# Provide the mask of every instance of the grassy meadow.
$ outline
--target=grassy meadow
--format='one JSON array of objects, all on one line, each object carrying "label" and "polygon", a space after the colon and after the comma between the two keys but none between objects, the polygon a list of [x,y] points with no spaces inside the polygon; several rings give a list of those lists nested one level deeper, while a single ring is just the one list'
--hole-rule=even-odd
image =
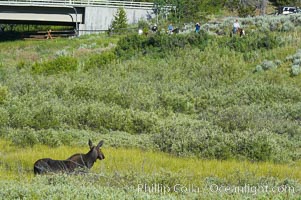
[{"label": "grassy meadow", "polygon": [[[300,188],[298,183],[301,179],[300,167],[301,163],[297,162],[293,164],[275,164],[267,162],[254,163],[247,161],[240,161],[230,160],[226,161],[216,160],[202,160],[194,158],[181,158],[158,152],[146,151],[135,149],[118,148],[108,147],[103,150],[106,156],[105,160],[97,162],[90,172],[83,174],[75,174],[71,175],[61,174],[51,174],[43,176],[34,176],[32,172],[34,163],[37,157],[53,157],[57,159],[64,159],[75,152],[85,152],[89,148],[62,146],[53,148],[43,145],[37,145],[34,147],[17,148],[8,141],[1,140],[0,144],[2,157],[1,162],[0,184],[2,189],[0,193],[2,199],[22,198],[39,199],[48,198],[79,199],[83,198],[114,199],[130,199],[134,198],[143,199],[166,199],[209,198],[215,199],[224,198],[251,198],[259,196],[261,198],[273,198],[286,199],[288,196],[293,198]],[[224,191],[218,192],[215,187],[218,185],[232,187],[253,187],[253,190],[250,189],[240,193]],[[152,189],[148,191],[143,190],[141,185],[151,187],[156,184],[158,189]],[[291,187],[291,189],[283,190],[272,192],[271,188]],[[261,186],[268,187],[268,192],[259,190]],[[163,187],[170,187],[171,191],[164,192]]]},{"label": "grassy meadow", "polygon": [[[300,15],[268,19],[258,18],[251,19],[245,18],[243,23],[247,30],[247,36],[240,38],[213,34],[219,27],[208,27],[199,34],[191,33],[168,35],[162,33],[139,36],[130,34],[110,36],[103,34],[75,38],[38,41],[9,41],[0,43],[0,199],[186,199],[298,199],[301,193],[301,130],[300,126],[301,112],[301,48]],[[90,171],[72,174],[51,174],[43,176],[33,176],[33,163],[40,158],[65,159],[75,153],[87,153],[89,138],[95,143],[104,140],[103,150],[106,159],[97,162]]]}]

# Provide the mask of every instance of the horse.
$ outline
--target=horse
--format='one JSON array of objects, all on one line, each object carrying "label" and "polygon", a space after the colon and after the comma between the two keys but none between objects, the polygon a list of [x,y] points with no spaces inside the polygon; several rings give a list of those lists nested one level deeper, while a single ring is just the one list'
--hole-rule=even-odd
[{"label": "horse", "polygon": [[85,168],[90,169],[96,161],[98,159],[102,161],[105,157],[100,148],[103,144],[103,140],[100,141],[97,146],[93,145],[91,139],[90,141],[90,138],[88,143],[90,148],[90,150],[87,154],[78,153],[71,156],[68,159],[64,160],[56,160],[49,158],[44,158],[37,160],[34,164],[34,174],[43,174],[51,172],[65,172],[69,173],[74,171],[75,169],[80,168]]},{"label": "horse", "polygon": [[245,30],[241,28],[237,28],[236,32],[233,31],[235,30],[231,31],[230,36],[231,37],[234,35],[232,34],[236,34],[240,36],[240,37],[245,36]]},{"label": "horse", "polygon": [[172,33],[177,34],[181,31],[180,30],[178,27],[174,29],[173,28]]},{"label": "horse", "polygon": [[181,31],[180,30],[177,26],[177,28],[170,30],[167,31],[168,34],[177,34]]}]

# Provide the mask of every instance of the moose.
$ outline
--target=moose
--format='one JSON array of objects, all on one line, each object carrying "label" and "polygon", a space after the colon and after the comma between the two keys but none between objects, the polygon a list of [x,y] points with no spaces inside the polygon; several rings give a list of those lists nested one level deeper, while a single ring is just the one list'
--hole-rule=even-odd
[{"label": "moose", "polygon": [[66,173],[74,172],[75,169],[80,168],[86,168],[90,169],[96,161],[98,159],[102,161],[105,157],[100,148],[103,144],[103,140],[100,141],[97,146],[94,146],[90,138],[88,143],[90,148],[89,152],[85,154],[79,153],[73,155],[67,159],[65,160],[54,160],[50,158],[45,158],[37,160],[34,164],[34,174],[43,174],[51,172],[68,172]]}]

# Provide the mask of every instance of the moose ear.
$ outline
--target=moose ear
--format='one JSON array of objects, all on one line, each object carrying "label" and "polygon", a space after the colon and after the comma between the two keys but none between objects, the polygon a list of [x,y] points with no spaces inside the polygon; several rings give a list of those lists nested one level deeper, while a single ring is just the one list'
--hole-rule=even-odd
[{"label": "moose ear", "polygon": [[102,140],[98,143],[97,148],[99,148],[103,145],[104,141]]},{"label": "moose ear", "polygon": [[94,147],[93,146],[93,144],[91,140],[89,138],[89,142],[88,143],[90,148]]}]

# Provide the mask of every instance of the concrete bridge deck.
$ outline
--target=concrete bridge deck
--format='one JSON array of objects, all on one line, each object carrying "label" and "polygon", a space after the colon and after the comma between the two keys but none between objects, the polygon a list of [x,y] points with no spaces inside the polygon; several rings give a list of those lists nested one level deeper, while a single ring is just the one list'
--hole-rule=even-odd
[{"label": "concrete bridge deck", "polygon": [[108,30],[109,27],[116,13],[118,8],[124,8],[127,15],[127,19],[129,24],[137,23],[140,20],[148,20],[155,17],[154,10],[154,4],[145,2],[119,1],[91,0],[0,0],[0,23],[15,24],[15,23],[32,24],[68,25],[76,27],[77,31],[82,32],[82,33],[91,31],[91,32]]},{"label": "concrete bridge deck", "polygon": [[137,8],[142,9],[151,10],[155,7],[153,3],[145,2],[122,1],[99,0],[0,0],[0,7],[1,5],[28,6],[63,6],[84,7],[90,6],[101,7],[114,7],[133,8]]}]

